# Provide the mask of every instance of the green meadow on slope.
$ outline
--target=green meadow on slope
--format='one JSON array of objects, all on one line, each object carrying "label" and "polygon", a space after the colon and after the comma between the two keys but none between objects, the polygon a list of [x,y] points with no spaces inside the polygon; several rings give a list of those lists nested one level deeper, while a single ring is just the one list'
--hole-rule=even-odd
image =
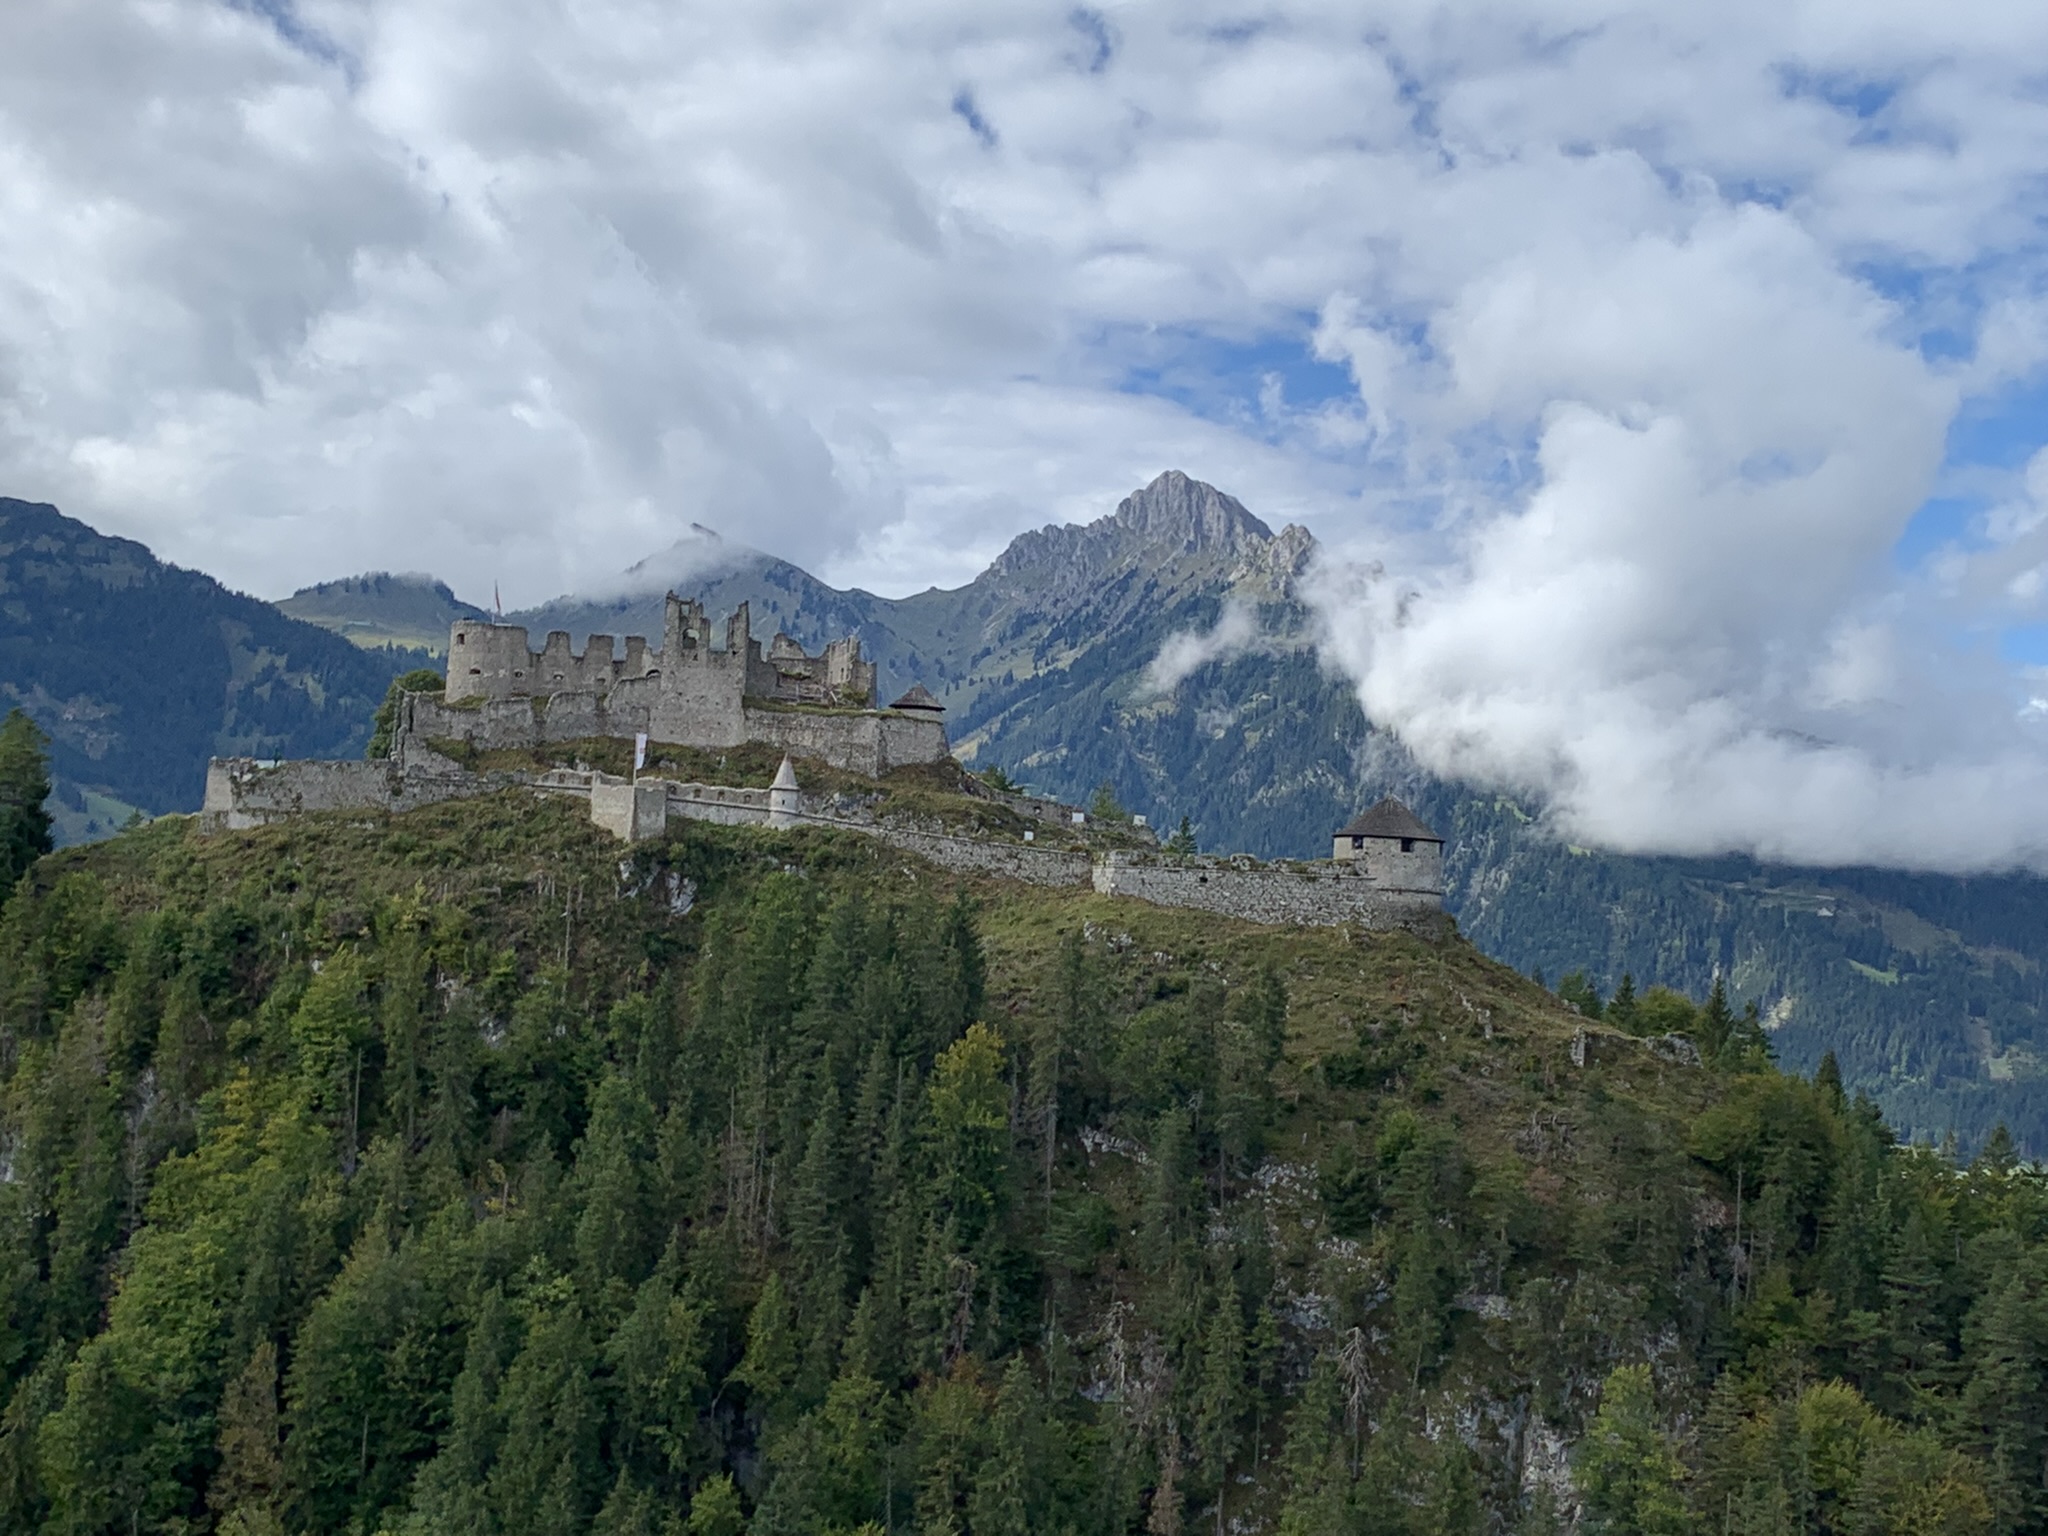
[{"label": "green meadow on slope", "polygon": [[209,839],[175,818],[36,863],[0,913],[0,1289],[0,1529],[61,1532],[1196,1532],[1372,1533],[1506,1530],[1974,1532],[2048,1529],[2048,1183],[1995,1146],[1968,1169],[1892,1142],[1869,1105],[1771,1069],[1754,1026],[1662,993],[1640,1000],[1632,1034],[1591,1022],[1456,937],[1272,929],[1076,893],[960,881],[859,838],[696,826],[624,852],[566,804],[511,794],[386,818],[330,816]]}]

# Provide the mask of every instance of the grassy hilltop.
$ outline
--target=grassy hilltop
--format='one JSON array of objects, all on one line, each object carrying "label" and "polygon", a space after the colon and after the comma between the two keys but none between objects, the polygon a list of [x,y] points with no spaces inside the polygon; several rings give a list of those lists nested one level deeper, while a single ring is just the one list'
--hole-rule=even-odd
[{"label": "grassy hilltop", "polygon": [[206,840],[178,817],[40,862],[0,914],[0,1530],[71,1532],[1195,1532],[1671,1531],[2039,1531],[2048,1510],[2048,1184],[1995,1146],[1967,1170],[1892,1141],[1869,1106],[1773,1070],[1743,1022],[1660,993],[1630,1016],[1646,1037],[1589,1021],[1456,937],[1261,928],[1196,913],[951,876],[854,836],[695,825],[627,852],[564,803],[515,793],[388,818],[336,815]]}]

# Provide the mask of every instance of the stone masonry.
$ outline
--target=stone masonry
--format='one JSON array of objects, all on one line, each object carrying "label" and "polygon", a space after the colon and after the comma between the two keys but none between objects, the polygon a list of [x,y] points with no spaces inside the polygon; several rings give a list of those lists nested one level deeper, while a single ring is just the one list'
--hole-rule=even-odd
[{"label": "stone masonry", "polygon": [[941,761],[951,749],[936,710],[875,709],[876,667],[862,658],[858,637],[833,641],[815,658],[779,632],[765,650],[751,635],[748,605],[743,603],[724,625],[723,645],[716,647],[701,602],[668,598],[662,647],[652,650],[644,637],[628,636],[620,657],[610,635],[592,635],[581,655],[572,652],[567,631],[551,631],[540,651],[531,650],[525,628],[466,619],[451,626],[445,691],[410,697],[398,728],[422,740],[458,741],[480,750],[523,748],[596,736],[630,738],[642,732],[658,742],[711,749],[759,741],[874,777],[903,765]]}]

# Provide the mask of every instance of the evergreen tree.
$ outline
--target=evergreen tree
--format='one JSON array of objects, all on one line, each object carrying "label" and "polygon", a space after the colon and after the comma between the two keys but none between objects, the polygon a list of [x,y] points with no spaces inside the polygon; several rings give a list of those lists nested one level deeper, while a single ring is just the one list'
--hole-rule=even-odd
[{"label": "evergreen tree", "polygon": [[1042,1401],[1028,1367],[1020,1355],[1007,1366],[989,1421],[988,1451],[976,1475],[969,1503],[969,1527],[975,1536],[1032,1536],[1049,1528],[1044,1522],[1051,1457]]},{"label": "evergreen tree", "polygon": [[690,1503],[687,1530],[688,1536],[745,1536],[746,1522],[739,1494],[731,1475],[722,1473],[700,1486]]},{"label": "evergreen tree", "polygon": [[1215,1525],[1220,1536],[1224,1529],[1230,1465],[1239,1447],[1239,1434],[1246,1373],[1246,1343],[1238,1297],[1228,1283],[1218,1287],[1211,1301],[1209,1325],[1202,1340],[1201,1368],[1194,1417],[1195,1443],[1206,1469],[1205,1483],[1213,1490]]},{"label": "evergreen tree", "polygon": [[1657,1425],[1649,1367],[1623,1365],[1609,1374],[1603,1386],[1600,1404],[1579,1451],[1577,1478],[1584,1497],[1589,1529],[1604,1536],[1682,1536],[1688,1525],[1686,1508],[1680,1492],[1683,1468],[1668,1438]]},{"label": "evergreen tree", "polygon": [[1637,999],[1634,979],[1632,974],[1625,972],[1604,1009],[1604,1015],[1608,1021],[1619,1028],[1632,1033],[1636,1032],[1637,1018]]},{"label": "evergreen tree", "polygon": [[280,1422],[277,1397],[278,1369],[275,1344],[267,1339],[259,1343],[243,1370],[230,1384],[221,1406],[219,1442],[220,1465],[208,1489],[208,1501],[218,1515],[220,1536],[283,1536],[282,1509],[285,1487],[284,1466],[280,1451]]},{"label": "evergreen tree", "polygon": [[48,738],[23,711],[15,707],[0,722],[0,901],[35,860],[52,849],[52,823],[45,804],[51,792],[46,753]]},{"label": "evergreen tree", "polygon": [[1588,1019],[1601,1019],[1604,1010],[1598,988],[1583,971],[1575,970],[1563,976],[1557,986],[1557,995]]},{"label": "evergreen tree", "polygon": [[1131,815],[1121,804],[1111,781],[1105,780],[1095,788],[1088,809],[1090,819],[1098,821],[1128,821]]},{"label": "evergreen tree", "polygon": [[763,1414],[771,1414],[797,1381],[799,1349],[791,1308],[779,1273],[771,1270],[762,1286],[747,1322],[745,1354],[729,1379],[748,1387],[750,1403]]}]

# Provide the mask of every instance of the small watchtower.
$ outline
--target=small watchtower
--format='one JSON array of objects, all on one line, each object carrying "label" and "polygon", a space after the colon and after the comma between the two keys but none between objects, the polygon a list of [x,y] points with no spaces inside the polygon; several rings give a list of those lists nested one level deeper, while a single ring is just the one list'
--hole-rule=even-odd
[{"label": "small watchtower", "polygon": [[1399,800],[1389,796],[1359,814],[1334,834],[1332,858],[1337,861],[1362,864],[1370,877],[1388,889],[1441,894],[1443,889],[1442,866],[1443,842]]}]

